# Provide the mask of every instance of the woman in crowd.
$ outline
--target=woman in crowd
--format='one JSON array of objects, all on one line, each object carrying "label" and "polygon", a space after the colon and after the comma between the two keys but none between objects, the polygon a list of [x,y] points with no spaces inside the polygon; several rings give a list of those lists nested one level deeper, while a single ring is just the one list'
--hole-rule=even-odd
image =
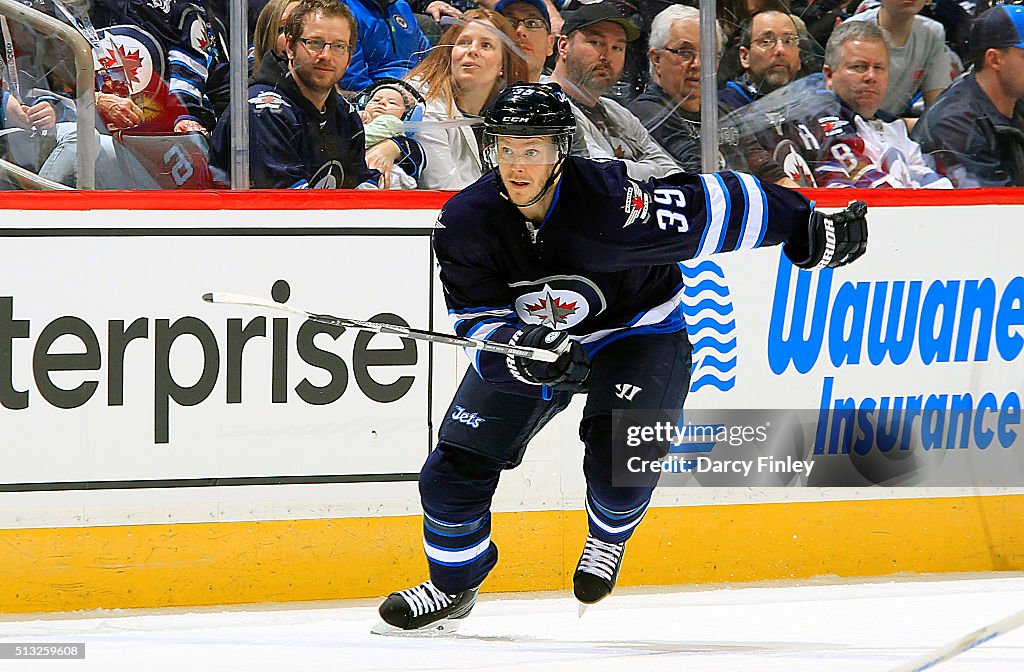
[{"label": "woman in crowd", "polygon": [[[422,62],[410,72],[408,79],[420,92],[426,101],[423,122],[446,122],[452,120],[469,120],[479,116],[507,84],[528,79],[527,63],[512,51],[516,38],[515,32],[508,20],[492,10],[478,9],[467,12],[464,17],[442,35],[440,42]],[[427,161],[419,182],[420,188],[458,190],[472,183],[483,174],[476,125],[439,125],[433,128],[426,124],[415,136],[420,142],[426,154]]]},{"label": "woman in crowd", "polygon": [[257,72],[267,54],[273,54],[284,60],[286,39],[282,28],[291,12],[299,4],[299,0],[270,0],[259,14],[253,34],[253,63],[251,72]]}]

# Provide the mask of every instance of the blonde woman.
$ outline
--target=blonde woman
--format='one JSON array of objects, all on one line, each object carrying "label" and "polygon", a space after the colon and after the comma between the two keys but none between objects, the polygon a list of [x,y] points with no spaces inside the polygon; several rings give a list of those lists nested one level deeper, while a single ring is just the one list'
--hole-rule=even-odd
[{"label": "blonde woman", "polygon": [[[434,122],[479,117],[506,85],[528,79],[528,64],[510,48],[516,41],[515,31],[507,19],[492,10],[478,9],[468,12],[442,35],[440,42],[422,62],[409,73],[408,79],[421,93],[426,101],[423,122]],[[421,129],[415,136],[426,153],[426,163],[419,181],[420,189],[459,190],[475,181],[484,173],[477,135],[472,125]]]},{"label": "blonde woman", "polygon": [[292,10],[299,4],[299,0],[270,0],[258,16],[253,35],[253,65],[252,72],[259,71],[266,54],[273,54],[284,60],[286,41],[283,28]]}]

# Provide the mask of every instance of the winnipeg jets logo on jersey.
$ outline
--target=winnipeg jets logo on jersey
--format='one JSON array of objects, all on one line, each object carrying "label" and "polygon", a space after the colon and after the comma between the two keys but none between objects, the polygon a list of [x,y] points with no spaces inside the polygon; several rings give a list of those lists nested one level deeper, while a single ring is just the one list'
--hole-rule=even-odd
[{"label": "winnipeg jets logo on jersey", "polygon": [[344,182],[345,173],[344,168],[340,162],[336,161],[331,161],[321,166],[309,181],[309,188],[316,189],[336,189],[341,188]]},{"label": "winnipeg jets logo on jersey", "polygon": [[802,187],[813,187],[817,186],[811,170],[808,164],[797,148],[794,142],[787,139],[780,142],[774,152],[775,161],[782,166],[787,175]]},{"label": "winnipeg jets logo on jersey", "polygon": [[162,70],[164,61],[163,53],[158,42],[152,35],[133,26],[114,26],[98,31],[100,49],[93,49],[94,68],[98,71],[124,69],[124,75],[131,94],[137,94],[151,88],[154,77],[163,78],[164,74]]},{"label": "winnipeg jets logo on jersey", "polygon": [[623,209],[627,216],[626,222],[623,224],[623,228],[628,227],[638,219],[644,219],[647,217],[650,201],[650,196],[646,192],[642,190],[638,184],[630,180],[627,187],[625,204]]},{"label": "winnipeg jets logo on jersey", "polygon": [[210,44],[210,33],[207,25],[201,18],[195,18],[190,27],[190,40],[192,48],[201,53],[207,54]]},{"label": "winnipeg jets logo on jersey", "polygon": [[533,281],[526,281],[509,284],[511,289],[521,293],[515,301],[514,307],[519,318],[526,324],[540,324],[556,330],[569,329],[583,321],[590,313],[599,314],[607,307],[607,302],[602,291],[590,280],[581,276],[567,275],[563,276],[551,276]]},{"label": "winnipeg jets logo on jersey", "polygon": [[571,318],[575,316],[578,311],[578,307],[583,303],[582,297],[573,297],[572,302],[563,298],[564,293],[552,294],[551,289],[546,286],[543,297],[536,297],[534,301],[523,302],[523,306],[531,318],[539,319],[540,324],[553,328],[557,328],[568,325]]},{"label": "winnipeg jets logo on jersey", "polygon": [[785,114],[781,112],[768,111],[764,113],[769,125],[773,128],[780,137],[784,135],[783,125],[786,120]]},{"label": "winnipeg jets logo on jersey", "polygon": [[271,112],[277,112],[283,107],[291,107],[290,103],[282,98],[278,92],[272,91],[266,91],[248,99],[249,103],[254,106],[254,111],[259,112],[268,108]]},{"label": "winnipeg jets logo on jersey", "polygon": [[836,116],[826,116],[817,120],[823,131],[826,137],[830,137],[842,134],[843,132],[843,127],[849,124],[849,122]]}]

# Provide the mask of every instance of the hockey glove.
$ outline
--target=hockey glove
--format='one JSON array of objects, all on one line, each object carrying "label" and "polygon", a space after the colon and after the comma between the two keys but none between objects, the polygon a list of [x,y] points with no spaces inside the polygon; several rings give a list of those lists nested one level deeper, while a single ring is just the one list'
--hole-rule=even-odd
[{"label": "hockey glove", "polygon": [[794,265],[804,269],[837,268],[850,263],[860,257],[866,250],[868,233],[866,220],[867,206],[863,201],[852,201],[845,210],[829,215],[814,210],[809,218],[807,236],[800,232],[784,244],[783,250]]},{"label": "hockey glove", "polygon": [[528,384],[545,385],[556,390],[569,390],[574,391],[580,388],[590,372],[590,359],[583,347],[564,332],[552,330],[541,325],[527,325],[514,334],[509,344],[548,350],[560,354],[555,362],[545,362],[509,355],[506,359],[506,365],[513,377]]}]

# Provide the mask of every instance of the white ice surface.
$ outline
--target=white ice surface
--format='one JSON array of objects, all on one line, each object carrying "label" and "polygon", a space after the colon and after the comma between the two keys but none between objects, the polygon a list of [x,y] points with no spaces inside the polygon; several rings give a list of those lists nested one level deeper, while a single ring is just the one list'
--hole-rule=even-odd
[{"label": "white ice surface", "polygon": [[[553,670],[579,672],[683,671],[694,672],[884,672],[923,653],[1024,608],[1024,576],[1003,574],[954,580],[947,577],[908,578],[874,583],[810,583],[715,589],[622,589],[578,619],[576,602],[566,593],[484,595],[459,632],[448,638],[384,637],[368,633],[376,621],[376,601],[363,601],[240,607],[231,609],[106,611],[45,616],[0,617],[0,642],[85,642],[86,660],[58,661],[0,661],[0,670],[52,670],[99,671],[176,670],[180,672],[280,670],[385,671]],[[935,672],[1024,672],[1024,631],[1021,627],[937,667]]]}]

